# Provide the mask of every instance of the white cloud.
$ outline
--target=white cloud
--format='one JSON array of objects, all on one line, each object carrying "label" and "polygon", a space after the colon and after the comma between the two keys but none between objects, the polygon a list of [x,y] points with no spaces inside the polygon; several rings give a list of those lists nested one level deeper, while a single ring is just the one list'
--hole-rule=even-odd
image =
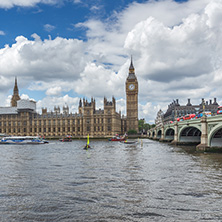
[{"label": "white cloud", "polygon": [[140,73],[146,78],[160,82],[169,82],[176,79],[181,80],[188,76],[192,78],[206,73],[212,71],[211,60],[211,56],[209,53],[212,49],[211,41],[210,37],[213,31],[209,29],[204,20],[205,15],[201,16],[197,15],[191,15],[183,21],[181,25],[170,28],[165,26],[153,18],[149,18],[145,21],[138,23],[132,31],[128,35],[125,42],[125,47],[131,51],[136,51],[137,55],[139,52],[139,62],[142,66],[139,66]]},{"label": "white cloud", "polygon": [[102,9],[100,8],[102,7],[96,6],[95,5],[91,7],[90,10],[96,12]]},{"label": "white cloud", "polygon": [[81,3],[83,2],[80,0],[74,0],[75,5],[76,4]]},{"label": "white cloud", "polygon": [[[30,99],[29,95],[25,94],[23,94],[19,97],[22,99],[26,100]],[[31,100],[33,100],[32,98]]]},{"label": "white cloud", "polygon": [[222,93],[220,84],[222,77],[222,26],[221,22],[222,14],[222,2],[218,0],[199,0],[177,3],[170,0],[163,1],[151,1],[141,4],[135,2],[119,13],[115,13],[110,20],[102,21],[91,19],[75,26],[86,28],[87,41],[83,42],[77,39],[66,39],[58,37],[54,39],[42,39],[36,33],[32,36],[35,40],[30,40],[22,36],[17,36],[15,44],[0,49],[0,77],[4,83],[0,84],[6,87],[0,88],[2,93],[6,93],[6,89],[12,89],[15,75],[18,76],[20,87],[25,87],[35,91],[46,91],[47,96],[38,102],[39,106],[51,107],[57,103],[62,106],[67,100],[71,106],[78,106],[78,98],[61,97],[61,93],[71,91],[76,95],[96,98],[98,105],[102,105],[102,96],[110,97],[114,95],[117,99],[117,109],[125,113],[125,81],[128,73],[129,57],[132,53],[135,68],[139,83],[139,117],[144,118],[148,121],[153,121],[159,108],[164,110],[173,99],[180,99],[182,105],[190,97],[193,104],[199,104],[202,97],[208,98],[219,97]]},{"label": "white cloud", "polygon": [[53,40],[49,40],[45,39],[43,42],[36,34],[34,42],[22,36],[16,37],[16,43],[9,47],[8,45],[4,48],[0,49],[0,65],[1,69],[0,74],[9,76],[13,75],[24,76],[30,77],[30,72],[33,79],[39,80],[44,79],[44,81],[49,81],[51,78],[56,79],[63,77],[64,78],[78,78],[79,74],[84,68],[86,63],[87,57],[84,53],[85,51],[85,45],[82,41],[75,39],[65,39],[57,37],[57,38]]},{"label": "white cloud", "polygon": [[0,35],[5,35],[5,32],[0,30]]},{"label": "white cloud", "polygon": [[45,31],[49,32],[53,31],[56,27],[52,25],[49,24],[45,24],[44,27]]},{"label": "white cloud", "polygon": [[53,96],[60,95],[62,91],[62,88],[59,86],[55,86],[57,87],[50,88],[46,91],[46,95],[51,96]]},{"label": "white cloud", "polygon": [[89,63],[85,68],[85,70],[81,73],[80,77],[81,77],[76,83],[75,90],[77,93],[85,95],[89,97],[93,96],[94,97],[113,96],[113,95],[117,96],[122,93],[122,92],[124,88],[124,83],[125,79],[123,79],[112,71],[108,69],[108,70],[101,66],[100,65],[98,66],[94,63]]},{"label": "white cloud", "polygon": [[154,122],[154,120],[158,111],[164,107],[161,107],[161,105],[155,105],[150,102],[147,102],[147,103],[143,105],[144,104],[140,104],[138,108],[139,108],[139,112],[141,113],[141,116],[146,117],[147,122],[149,121],[150,124],[153,124]]},{"label": "white cloud", "polygon": [[46,97],[43,99],[38,101],[37,104],[37,108],[39,113],[41,113],[42,109],[41,111],[42,108],[47,108],[47,111],[53,111],[55,106],[58,107],[59,105],[61,114],[63,111],[63,106],[68,106],[70,112],[74,113],[78,112],[79,98],[75,97],[76,98],[70,97],[70,96],[66,94],[65,96],[61,97]]},{"label": "white cloud", "polygon": [[32,7],[39,3],[48,4],[57,4],[61,1],[59,0],[1,0],[0,3],[0,8],[11,8],[15,6],[26,7]]}]

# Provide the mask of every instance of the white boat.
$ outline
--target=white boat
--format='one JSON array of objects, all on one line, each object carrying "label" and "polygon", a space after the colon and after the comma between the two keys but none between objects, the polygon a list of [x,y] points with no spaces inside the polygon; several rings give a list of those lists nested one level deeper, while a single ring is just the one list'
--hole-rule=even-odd
[{"label": "white boat", "polygon": [[47,143],[49,142],[45,140],[40,137],[36,136],[10,136],[8,137],[3,137],[0,142],[0,144],[20,144],[18,145],[23,144],[42,144]]},{"label": "white boat", "polygon": [[138,142],[136,141],[120,141],[121,143],[128,144],[134,144]]}]

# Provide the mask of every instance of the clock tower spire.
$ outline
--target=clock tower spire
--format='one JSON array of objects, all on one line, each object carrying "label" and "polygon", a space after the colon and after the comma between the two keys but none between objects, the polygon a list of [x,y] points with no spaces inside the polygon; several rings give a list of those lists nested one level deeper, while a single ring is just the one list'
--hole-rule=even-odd
[{"label": "clock tower spire", "polygon": [[133,64],[132,55],[131,57],[131,61],[129,69],[129,73],[127,78],[126,81],[126,102],[127,120],[127,131],[132,130],[136,130],[138,133],[138,83],[137,78],[135,74],[135,70]]}]

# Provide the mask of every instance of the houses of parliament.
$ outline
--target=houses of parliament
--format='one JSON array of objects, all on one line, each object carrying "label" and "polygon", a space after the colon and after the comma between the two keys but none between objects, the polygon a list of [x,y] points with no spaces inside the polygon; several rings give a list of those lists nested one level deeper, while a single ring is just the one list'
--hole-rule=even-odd
[{"label": "houses of parliament", "polygon": [[55,106],[53,112],[48,112],[46,108],[42,108],[42,113],[40,114],[36,112],[36,102],[32,100],[26,100],[20,99],[17,81],[16,77],[13,94],[10,107],[0,107],[0,134],[23,136],[35,136],[37,135],[49,137],[57,137],[69,135],[76,138],[86,137],[89,133],[89,136],[99,138],[112,136],[116,134],[123,134],[131,130],[136,130],[138,133],[138,83],[133,64],[132,59],[129,69],[129,73],[125,82],[126,98],[126,116],[121,115],[121,113],[116,111],[116,101],[113,96],[111,102],[104,98],[104,109],[96,110],[96,102],[93,97],[90,101],[80,99],[78,109],[78,113],[73,114],[69,112],[69,107],[64,105],[62,110],[58,107]]}]

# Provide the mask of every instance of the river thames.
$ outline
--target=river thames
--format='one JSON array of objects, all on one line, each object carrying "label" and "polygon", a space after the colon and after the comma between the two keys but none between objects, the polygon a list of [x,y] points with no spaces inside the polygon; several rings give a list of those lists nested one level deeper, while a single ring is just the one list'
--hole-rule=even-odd
[{"label": "river thames", "polygon": [[62,221],[89,222],[154,221],[222,221],[222,154],[202,153],[197,153],[191,148],[181,148],[145,139],[135,144],[123,144],[119,142],[97,141],[91,141],[90,144],[93,148],[89,150],[82,150],[86,142],[80,140],[64,143],[55,141],[42,145],[0,145],[0,164],[1,168],[0,175],[0,221]]}]

